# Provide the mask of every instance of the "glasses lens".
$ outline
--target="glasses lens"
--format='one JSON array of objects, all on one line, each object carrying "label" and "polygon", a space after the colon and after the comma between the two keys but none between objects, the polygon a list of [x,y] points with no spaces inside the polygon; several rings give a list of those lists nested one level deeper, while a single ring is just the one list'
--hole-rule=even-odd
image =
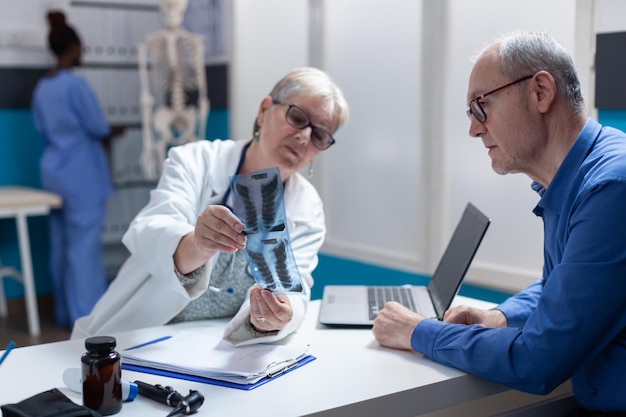
[{"label": "glasses lens", "polygon": [[321,150],[327,149],[329,147],[334,143],[334,139],[332,137],[329,132],[321,128],[316,128],[312,132],[311,139],[314,146]]},{"label": "glasses lens", "polygon": [[484,123],[486,119],[486,115],[477,100],[471,100],[468,112],[468,116],[470,114],[474,116],[479,122]]},{"label": "glasses lens", "polygon": [[302,110],[294,105],[290,105],[287,111],[286,115],[286,119],[289,124],[293,127],[297,129],[302,129],[308,126],[310,122],[308,115]]},{"label": "glasses lens", "polygon": [[312,125],[308,116],[302,109],[294,105],[290,105],[286,114],[286,119],[289,125],[297,129],[303,129],[310,126],[312,128],[311,133],[311,141],[315,147],[321,150],[324,150],[330,147],[334,142],[332,135],[324,129]]}]

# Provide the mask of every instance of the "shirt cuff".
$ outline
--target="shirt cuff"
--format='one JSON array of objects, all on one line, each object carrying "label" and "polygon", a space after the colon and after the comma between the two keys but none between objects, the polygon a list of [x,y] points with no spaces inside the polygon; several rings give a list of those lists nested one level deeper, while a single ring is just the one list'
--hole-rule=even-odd
[{"label": "shirt cuff", "polygon": [[411,336],[411,347],[416,351],[432,359],[434,350],[436,336],[443,328],[446,324],[438,320],[427,318],[424,319],[415,327]]},{"label": "shirt cuff", "polygon": [[249,321],[245,323],[245,326],[249,333],[255,338],[274,335],[278,334],[278,330],[272,331],[262,331],[258,330],[254,327],[250,321]]},{"label": "shirt cuff", "polygon": [[195,270],[187,274],[181,274],[177,269],[174,264],[174,271],[180,282],[183,286],[192,285],[196,284],[199,280],[204,274],[206,270],[206,263]]},{"label": "shirt cuff", "polygon": [[525,323],[525,319],[520,318],[516,319],[516,315],[515,313],[516,307],[513,303],[509,303],[505,302],[494,307],[490,310],[497,310],[501,312],[505,317],[507,321],[507,327],[522,328]]}]

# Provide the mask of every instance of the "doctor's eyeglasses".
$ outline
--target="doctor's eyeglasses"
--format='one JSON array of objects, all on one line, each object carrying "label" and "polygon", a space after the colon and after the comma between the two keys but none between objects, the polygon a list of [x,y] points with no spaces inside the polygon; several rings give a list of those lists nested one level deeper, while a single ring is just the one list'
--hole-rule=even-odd
[{"label": "doctor's eyeglasses", "polygon": [[285,116],[287,123],[294,128],[301,130],[311,126],[311,142],[318,150],[326,150],[336,142],[332,135],[326,130],[311,123],[310,118],[304,110],[295,104],[291,103],[283,103],[275,101],[272,103],[278,105],[287,104],[288,106]]},{"label": "doctor's eyeglasses", "polygon": [[487,116],[482,107],[479,100],[482,100],[488,96],[521,82],[531,78],[535,75],[533,74],[521,78],[499,87],[481,95],[476,97],[470,101],[466,114],[470,120],[473,115],[475,119],[482,123],[486,122]]}]

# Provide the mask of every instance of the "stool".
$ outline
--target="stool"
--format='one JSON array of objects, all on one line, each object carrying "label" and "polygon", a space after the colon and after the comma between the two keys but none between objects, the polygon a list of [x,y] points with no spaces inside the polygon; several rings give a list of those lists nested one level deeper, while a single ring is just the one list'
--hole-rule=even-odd
[{"label": "stool", "polygon": [[2,277],[9,277],[23,284],[24,289],[29,331],[32,336],[38,336],[40,332],[40,326],[38,309],[30,248],[27,220],[27,216],[44,215],[49,213],[50,209],[60,207],[62,203],[61,198],[55,194],[40,190],[22,187],[0,187],[0,218],[15,218],[16,223],[21,265],[21,272],[9,267],[3,266],[0,260],[0,315],[4,317],[8,314]]},{"label": "stool", "polygon": [[5,317],[8,315],[8,311],[6,299],[3,282],[3,277],[9,277],[19,281],[21,281],[21,276],[14,268],[8,267],[3,267],[1,257],[0,259],[0,317]]}]

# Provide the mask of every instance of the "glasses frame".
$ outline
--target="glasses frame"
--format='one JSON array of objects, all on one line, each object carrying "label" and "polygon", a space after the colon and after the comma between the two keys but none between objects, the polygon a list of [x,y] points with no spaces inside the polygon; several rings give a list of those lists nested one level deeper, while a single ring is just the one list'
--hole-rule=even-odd
[{"label": "glasses frame", "polygon": [[[282,102],[273,100],[273,105],[281,105],[285,104],[289,106],[288,107],[285,113],[285,119],[290,126],[298,130],[302,130],[308,127],[311,127],[311,132],[310,141],[317,149],[321,150],[325,150],[329,148],[336,143],[336,141],[331,133],[327,130],[321,127],[315,125],[311,122],[310,117],[306,111],[297,105],[291,102]],[[297,126],[291,123],[288,117],[288,115],[292,108],[295,108],[301,112],[305,117],[306,115],[307,123],[302,126]],[[313,136],[314,130],[319,130],[327,133],[330,138],[327,146],[323,147],[318,144],[316,140],[314,140]]]},{"label": "glasses frame", "polygon": [[481,100],[489,96],[506,88],[514,85],[521,82],[532,78],[535,74],[525,76],[514,81],[508,83],[490,91],[476,97],[471,100],[466,111],[467,116],[471,120],[472,116],[481,123],[485,123],[487,119],[487,115],[486,113],[480,104],[479,100]]}]

